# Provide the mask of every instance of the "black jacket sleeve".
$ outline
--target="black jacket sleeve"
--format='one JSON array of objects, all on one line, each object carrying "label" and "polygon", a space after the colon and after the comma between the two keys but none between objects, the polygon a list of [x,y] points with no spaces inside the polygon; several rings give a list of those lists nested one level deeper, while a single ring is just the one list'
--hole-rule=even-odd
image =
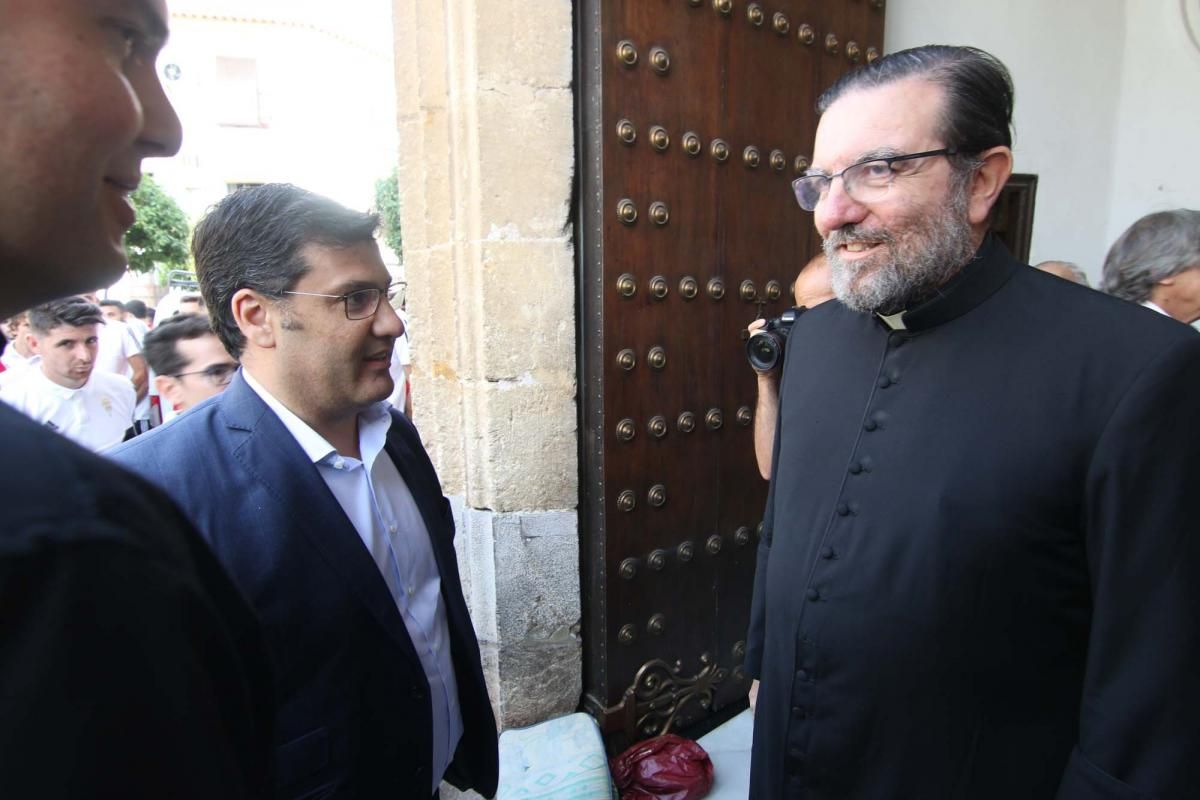
[{"label": "black jacket sleeve", "polygon": [[1059,800],[1195,797],[1200,778],[1200,727],[1195,720],[1200,704],[1200,462],[1200,336],[1176,343],[1145,367],[1121,399],[1098,442],[1088,472],[1086,494],[1086,543],[1093,609],[1079,724],[1079,741],[1062,778]]},{"label": "black jacket sleeve", "polygon": [[241,798],[266,796],[269,789],[264,746],[270,734],[246,723],[260,715],[256,695],[221,611],[188,571],[104,531],[75,532],[57,537],[42,537],[35,548],[2,554],[0,564],[0,796],[12,798]]}]

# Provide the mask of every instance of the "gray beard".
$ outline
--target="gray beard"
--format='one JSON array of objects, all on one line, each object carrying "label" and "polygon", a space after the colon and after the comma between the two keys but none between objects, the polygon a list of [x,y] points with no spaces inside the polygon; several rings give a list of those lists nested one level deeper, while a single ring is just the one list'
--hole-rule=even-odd
[{"label": "gray beard", "polygon": [[[840,301],[849,308],[858,312],[891,314],[914,306],[931,297],[973,257],[974,251],[970,226],[967,217],[967,185],[952,188],[950,196],[937,216],[925,219],[921,228],[909,231],[904,240],[898,240],[885,230],[861,229],[855,226],[847,226],[832,232],[823,245],[830,266],[833,291]],[[841,260],[837,246],[857,241],[881,242],[887,245],[887,253],[878,257],[849,262]],[[864,280],[858,280],[864,273],[870,273]]]}]

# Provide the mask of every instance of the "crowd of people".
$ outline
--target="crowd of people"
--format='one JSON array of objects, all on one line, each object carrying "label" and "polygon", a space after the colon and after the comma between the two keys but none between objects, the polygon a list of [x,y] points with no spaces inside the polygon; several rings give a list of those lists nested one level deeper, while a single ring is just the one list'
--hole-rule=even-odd
[{"label": "crowd of people", "polygon": [[[170,421],[202,401],[225,390],[238,367],[211,328],[204,299],[200,294],[181,293],[166,303],[173,313],[155,326],[155,309],[138,300],[97,299],[98,291],[46,303],[8,318],[0,329],[5,345],[0,361],[0,400],[91,450],[101,451]],[[394,348],[389,369],[396,386],[388,401],[411,417],[409,333],[406,325]]]},{"label": "crowd of people", "polygon": [[[229,194],[198,223],[192,242],[201,295],[178,315],[85,294],[119,277],[142,159],[177,153],[182,131],[154,70],[169,20],[164,1],[21,0],[0,4],[0,314],[7,319],[0,424],[7,470],[0,484],[0,794],[6,797],[437,797],[442,779],[491,797],[499,774],[496,723],[454,553],[454,516],[400,395],[404,328],[375,236],[379,219],[291,185],[267,184]],[[1162,212],[1139,221],[1112,247],[1099,293],[1018,263],[987,229],[991,211],[1012,170],[1013,83],[1002,63],[975,48],[930,46],[890,54],[843,76],[821,96],[812,167],[792,185],[825,245],[795,285],[798,305],[780,372],[760,376],[759,468],[770,480],[744,663],[756,689],[751,798],[1186,798],[1200,786],[1198,540],[1200,337],[1184,324],[1200,316],[1195,211]],[[137,409],[154,392],[178,417],[160,425]]]}]

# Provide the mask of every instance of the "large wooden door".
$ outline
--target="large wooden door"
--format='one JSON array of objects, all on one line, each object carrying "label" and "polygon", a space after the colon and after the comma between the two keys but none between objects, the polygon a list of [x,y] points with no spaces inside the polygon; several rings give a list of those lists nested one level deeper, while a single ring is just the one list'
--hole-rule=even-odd
[{"label": "large wooden door", "polygon": [[793,200],[789,181],[808,166],[815,128],[814,100],[840,73],[878,54],[883,44],[882,0],[586,0],[578,5],[580,156],[579,226],[583,475],[582,485],[585,707],[604,721],[607,730],[640,736],[702,723],[744,699],[749,683],[741,668],[760,521],[767,489],[755,466],[752,440],[755,382],[745,358],[742,331],[760,312],[774,317],[791,305],[791,282],[819,245],[810,217]]}]

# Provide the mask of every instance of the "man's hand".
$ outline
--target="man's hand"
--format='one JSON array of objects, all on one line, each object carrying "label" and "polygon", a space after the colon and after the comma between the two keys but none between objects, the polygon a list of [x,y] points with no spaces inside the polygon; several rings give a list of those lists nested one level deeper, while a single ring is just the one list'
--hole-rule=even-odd
[{"label": "man's hand", "polygon": [[[747,339],[757,331],[765,327],[767,320],[761,317],[752,321],[747,327]],[[779,369],[776,368],[766,371],[759,370],[751,366],[760,377],[771,375],[774,381]]]}]

